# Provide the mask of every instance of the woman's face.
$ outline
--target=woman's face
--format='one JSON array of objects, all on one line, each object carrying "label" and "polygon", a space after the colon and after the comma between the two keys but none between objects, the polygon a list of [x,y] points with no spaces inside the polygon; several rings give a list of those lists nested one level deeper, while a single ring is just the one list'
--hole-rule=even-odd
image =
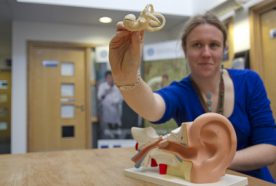
[{"label": "woman's face", "polygon": [[223,33],[216,27],[212,25],[208,24],[201,24],[197,26],[188,34],[186,42],[185,50],[185,54],[189,64],[191,71],[192,75],[201,78],[206,78],[211,77],[217,74],[220,70],[220,66],[223,56],[223,51],[224,47],[223,42]]}]

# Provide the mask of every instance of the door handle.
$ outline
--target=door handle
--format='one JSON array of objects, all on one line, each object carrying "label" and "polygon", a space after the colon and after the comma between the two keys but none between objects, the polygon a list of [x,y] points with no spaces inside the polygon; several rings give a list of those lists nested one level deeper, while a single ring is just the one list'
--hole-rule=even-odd
[{"label": "door handle", "polygon": [[76,101],[76,99],[74,98],[62,98],[59,100],[63,103],[71,103]]},{"label": "door handle", "polygon": [[74,104],[75,108],[80,109],[80,111],[83,111],[81,112],[85,111],[85,106],[83,105],[75,105]]}]

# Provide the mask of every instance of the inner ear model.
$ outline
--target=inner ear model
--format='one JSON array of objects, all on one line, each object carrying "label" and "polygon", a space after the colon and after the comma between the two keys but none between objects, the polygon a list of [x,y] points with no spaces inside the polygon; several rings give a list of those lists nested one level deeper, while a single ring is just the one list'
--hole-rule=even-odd
[{"label": "inner ear model", "polygon": [[216,182],[224,175],[227,168],[230,164],[235,154],[237,144],[236,135],[231,123],[226,117],[216,113],[207,113],[198,117],[192,122],[184,123],[178,128],[163,136],[158,136],[152,129],[146,128],[142,129],[138,128],[132,128],[132,133],[134,138],[138,144],[137,154],[132,159],[135,163],[135,167],[147,167],[152,166],[152,161],[156,162],[159,167],[166,165],[166,171],[161,173],[177,176],[194,183],[207,183]]}]

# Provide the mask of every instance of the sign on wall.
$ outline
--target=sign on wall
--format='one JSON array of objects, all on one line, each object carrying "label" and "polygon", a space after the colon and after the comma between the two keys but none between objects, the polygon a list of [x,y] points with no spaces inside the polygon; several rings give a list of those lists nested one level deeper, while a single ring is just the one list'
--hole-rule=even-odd
[{"label": "sign on wall", "polygon": [[99,46],[101,47],[96,47],[95,50],[95,59],[97,63],[105,63],[109,62],[109,56],[108,58],[109,51],[109,47],[107,46]]},{"label": "sign on wall", "polygon": [[184,56],[181,45],[181,41],[179,40],[171,40],[173,41],[168,41],[152,44],[144,45],[143,56],[144,61],[150,61],[168,59],[172,59],[183,58]]}]

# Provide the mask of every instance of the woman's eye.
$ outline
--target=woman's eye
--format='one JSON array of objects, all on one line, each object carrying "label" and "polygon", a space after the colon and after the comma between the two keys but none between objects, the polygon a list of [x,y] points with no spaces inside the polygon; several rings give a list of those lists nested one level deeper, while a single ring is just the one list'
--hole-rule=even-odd
[{"label": "woman's eye", "polygon": [[196,48],[202,48],[202,44],[198,43],[195,43],[191,45],[193,46],[191,47]]},{"label": "woman's eye", "polygon": [[211,43],[210,46],[211,49],[215,49],[219,47],[220,47],[220,45],[216,43]]}]

